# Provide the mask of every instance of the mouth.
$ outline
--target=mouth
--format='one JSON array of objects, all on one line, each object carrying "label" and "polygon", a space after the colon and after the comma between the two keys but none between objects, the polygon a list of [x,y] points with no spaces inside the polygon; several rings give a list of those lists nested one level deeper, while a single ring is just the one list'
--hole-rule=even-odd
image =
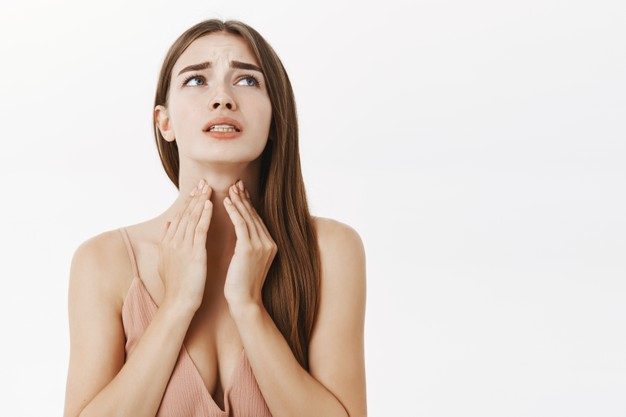
[{"label": "mouth", "polygon": [[206,132],[240,132],[240,130],[235,127],[230,125],[220,124],[221,125],[216,125],[212,126],[208,129],[204,130]]},{"label": "mouth", "polygon": [[238,133],[242,131],[242,127],[236,120],[229,118],[216,118],[211,121],[204,127],[203,132],[234,132]]}]

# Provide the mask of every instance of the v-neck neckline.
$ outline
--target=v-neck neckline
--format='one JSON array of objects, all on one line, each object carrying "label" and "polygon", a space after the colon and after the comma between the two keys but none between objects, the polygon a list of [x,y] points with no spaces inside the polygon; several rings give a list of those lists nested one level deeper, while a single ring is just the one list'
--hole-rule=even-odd
[{"label": "v-neck neckline", "polygon": [[[199,384],[202,386],[205,392],[210,399],[212,404],[222,413],[229,414],[229,408],[228,395],[232,388],[238,373],[242,365],[245,361],[245,349],[242,348],[240,356],[232,371],[229,379],[223,387],[223,396],[224,410],[219,406],[205,384],[201,374],[187,347],[183,341],[182,345],[182,349],[185,355],[191,364]],[[142,279],[136,273],[133,279],[138,281],[138,284],[145,293],[150,302],[158,309],[159,305],[154,300],[150,293],[145,286]]]},{"label": "v-neck neckline", "polygon": [[[183,340],[181,349],[193,368],[196,378],[213,405],[220,413],[228,417],[229,411],[229,406],[228,395],[232,388],[236,378],[241,369],[242,365],[245,361],[246,357],[244,348],[243,347],[240,356],[231,373],[230,378],[222,388],[223,392],[223,396],[224,410],[218,405],[205,384],[201,374],[186,346]],[[133,272],[133,281],[123,302],[125,306],[129,294],[133,287],[135,281],[137,281],[140,288],[147,296],[147,298],[152,304],[154,308],[158,310],[159,306],[155,301],[139,274],[135,253],[126,228],[122,227],[120,230],[127,244],[130,253]]]}]

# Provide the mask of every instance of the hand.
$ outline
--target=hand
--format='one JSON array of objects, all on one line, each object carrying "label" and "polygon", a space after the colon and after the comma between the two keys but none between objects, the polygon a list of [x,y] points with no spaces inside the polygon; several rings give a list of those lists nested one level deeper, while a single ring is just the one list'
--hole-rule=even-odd
[{"label": "hand", "polygon": [[171,222],[167,222],[159,246],[159,260],[158,271],[164,286],[164,293],[163,304],[175,305],[191,309],[195,312],[202,303],[207,271],[206,239],[212,214],[213,203],[209,200],[212,190],[205,181],[201,179],[200,184],[203,188],[194,187],[194,189],[185,202],[184,207],[177,213]]},{"label": "hand", "polygon": [[277,252],[277,246],[260,217],[252,205],[248,192],[243,188],[243,182],[239,181],[239,189],[237,184],[229,187],[229,197],[224,198],[224,204],[234,226],[237,239],[233,255],[226,276],[224,290],[225,297],[230,307],[237,305],[253,303],[262,306],[262,288],[268,271]]}]

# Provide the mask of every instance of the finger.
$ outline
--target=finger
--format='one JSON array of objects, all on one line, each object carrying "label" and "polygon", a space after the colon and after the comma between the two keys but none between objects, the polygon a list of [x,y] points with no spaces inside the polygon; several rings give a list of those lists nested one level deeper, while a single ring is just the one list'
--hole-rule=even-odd
[{"label": "finger", "polygon": [[193,194],[192,199],[187,206],[183,211],[181,216],[178,228],[174,236],[174,240],[182,243],[184,240],[188,224],[189,224],[193,210],[196,205],[201,194],[196,187],[192,192]]},{"label": "finger", "polygon": [[193,244],[194,248],[198,248],[198,250],[206,250],[206,240],[208,231],[212,216],[213,206],[212,201],[211,203],[210,198],[212,191],[210,186],[207,194],[208,196],[203,206],[201,217],[195,230],[194,240]]},{"label": "finger", "polygon": [[251,200],[247,188],[240,196],[242,197],[242,201],[245,207],[247,208],[258,235],[261,240],[265,240],[270,238],[271,236],[258,212],[254,207]]},{"label": "finger", "polygon": [[252,214],[252,218],[257,230],[260,239],[264,244],[269,245],[273,244],[273,240],[263,221],[258,213],[255,210]]},{"label": "finger", "polygon": [[238,195],[239,199],[250,215],[251,219],[255,210],[249,198],[249,194],[247,194],[247,190],[241,190],[240,188],[236,188],[236,191],[238,191]]},{"label": "finger", "polygon": [[277,247],[259,214],[255,211],[253,211],[252,214],[253,221],[256,227],[257,232],[258,230],[259,239],[265,248],[271,248],[273,252]]},{"label": "finger", "polygon": [[184,203],[182,209],[177,212],[172,220],[167,232],[166,236],[166,240],[172,240],[174,237],[178,229],[178,227],[184,211],[191,201],[193,201],[194,195],[194,191],[198,188],[194,186],[194,188],[188,196]]},{"label": "finger", "polygon": [[236,183],[235,185],[231,187],[230,194],[232,200],[239,213],[244,220],[248,231],[249,237],[252,242],[256,244],[260,243],[258,232],[255,226],[248,208],[245,205],[243,201],[241,190]]},{"label": "finger", "polygon": [[184,239],[185,243],[189,248],[193,247],[195,235],[195,231],[198,223],[202,214],[203,208],[208,195],[208,184],[204,184],[203,188],[198,192],[196,201],[194,204],[193,208],[191,208],[185,232]]},{"label": "finger", "polygon": [[256,222],[256,226],[262,226],[256,230],[258,230],[264,232],[258,234],[261,235],[264,233],[267,237],[271,238],[271,235],[268,228],[267,227],[264,220],[256,209],[254,209],[250,195],[247,189],[244,192],[246,198],[253,210],[251,210],[253,217]]},{"label": "finger", "polygon": [[[256,228],[259,237],[262,243],[266,247],[271,248],[273,252],[277,251],[277,246],[267,228],[264,221],[254,207],[250,198],[247,188],[243,193],[243,199],[244,205],[248,208]],[[267,267],[268,269],[273,259],[273,257],[269,259],[269,264]]]},{"label": "finger", "polygon": [[235,228],[235,232],[238,239],[244,239],[249,241],[250,237],[249,235],[247,226],[245,221],[230,198],[231,197],[226,197],[223,202],[229,216]]}]

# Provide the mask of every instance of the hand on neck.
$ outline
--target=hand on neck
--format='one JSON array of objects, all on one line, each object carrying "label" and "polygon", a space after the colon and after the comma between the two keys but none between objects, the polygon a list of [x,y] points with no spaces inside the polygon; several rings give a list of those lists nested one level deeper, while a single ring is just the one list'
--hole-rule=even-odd
[{"label": "hand on neck", "polygon": [[254,161],[237,164],[233,163],[220,165],[214,164],[186,166],[182,165],[179,180],[179,195],[173,203],[162,215],[163,221],[170,221],[183,208],[192,190],[197,187],[200,180],[204,180],[211,190],[209,198],[213,205],[208,235],[215,239],[229,241],[235,239],[235,235],[233,225],[229,215],[224,206],[224,199],[231,194],[230,189],[238,180],[242,180],[255,209],[258,210],[258,205],[260,201],[259,189],[260,165],[260,158]]}]

